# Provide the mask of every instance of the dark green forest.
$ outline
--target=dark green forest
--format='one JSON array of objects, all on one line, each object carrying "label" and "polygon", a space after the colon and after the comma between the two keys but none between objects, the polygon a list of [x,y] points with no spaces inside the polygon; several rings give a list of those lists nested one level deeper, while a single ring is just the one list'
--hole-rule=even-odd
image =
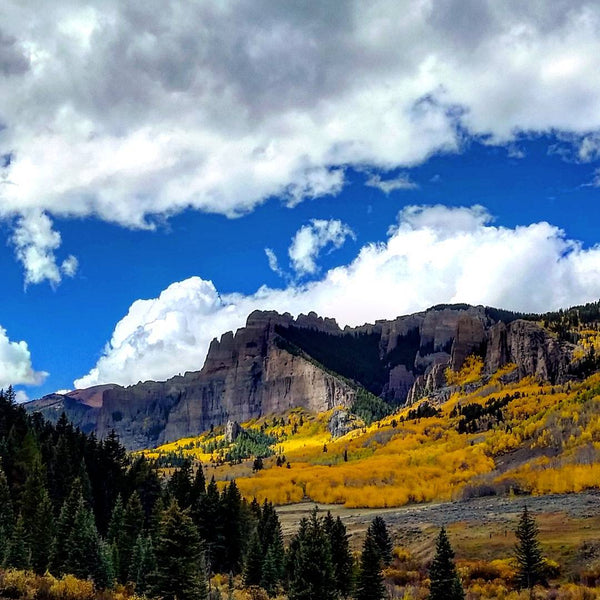
[{"label": "dark green forest", "polygon": [[110,589],[119,584],[128,584],[138,595],[169,600],[200,600],[211,598],[210,577],[218,572],[231,577],[239,575],[247,589],[257,588],[272,596],[285,591],[290,599],[325,599],[348,598],[355,592],[363,599],[362,581],[378,581],[382,590],[382,569],[392,548],[384,523],[379,523],[367,538],[376,537],[380,548],[361,569],[351,555],[346,530],[340,519],[314,512],[300,524],[286,551],[278,515],[270,502],[245,501],[233,480],[220,489],[214,479],[206,483],[201,464],[197,469],[185,458],[168,478],[161,475],[156,464],[144,458],[128,455],[114,434],[101,441],[76,429],[63,415],[54,426],[37,414],[29,415],[14,400],[12,389],[0,392],[0,566],[59,577],[67,574],[92,582],[97,591]]}]

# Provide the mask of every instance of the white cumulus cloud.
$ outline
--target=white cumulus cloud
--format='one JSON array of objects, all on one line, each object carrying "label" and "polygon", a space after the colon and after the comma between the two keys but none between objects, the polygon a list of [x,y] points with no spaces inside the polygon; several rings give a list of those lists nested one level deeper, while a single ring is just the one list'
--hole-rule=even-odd
[{"label": "white cumulus cloud", "polygon": [[310,224],[302,226],[293,237],[288,253],[292,267],[298,275],[315,274],[318,268],[316,260],[322,250],[329,246],[333,249],[337,249],[341,247],[348,237],[355,239],[355,234],[349,226],[336,219],[327,220],[319,219],[312,219]]},{"label": "white cumulus cloud", "polygon": [[14,246],[17,259],[22,263],[25,271],[25,284],[36,284],[46,280],[53,285],[60,283],[63,274],[69,277],[74,276],[78,266],[77,258],[71,255],[58,266],[55,253],[61,244],[61,234],[54,230],[52,222],[48,215],[38,210],[27,211],[27,212],[17,220],[11,240]]},{"label": "white cumulus cloud", "polygon": [[[10,340],[5,329],[0,326],[0,388],[5,388],[11,385],[25,384],[32,385],[41,385],[49,373],[42,371],[36,371],[33,369],[30,351],[26,342],[22,341],[15,342]],[[22,394],[19,398],[23,399]]]},{"label": "white cumulus cloud", "polygon": [[542,222],[511,228],[494,226],[492,218],[483,207],[412,206],[402,210],[385,243],[364,245],[351,263],[330,270],[320,279],[303,285],[292,284],[283,289],[261,288],[253,295],[232,294],[220,295],[211,282],[195,277],[172,284],[156,298],[134,302],[126,316],[118,323],[102,357],[90,372],[75,382],[76,388],[111,382],[130,384],[142,379],[163,379],[179,372],[201,369],[211,338],[244,325],[247,314],[256,309],[286,311],[296,314],[313,310],[324,316],[335,317],[341,325],[356,325],[421,310],[438,303],[461,302],[494,306],[514,310],[539,312],[596,300],[600,297],[600,247],[584,248],[578,241],[567,238],[561,228]]},{"label": "white cumulus cloud", "polygon": [[[378,0],[372,2],[241,0],[234,2],[155,0],[102,0],[53,2],[4,0],[0,30],[0,218],[12,219],[31,210],[62,218],[93,216],[129,227],[150,227],[153,216],[168,216],[188,208],[231,215],[243,214],[270,197],[280,197],[290,204],[341,190],[346,165],[388,171],[413,166],[440,151],[460,151],[465,136],[473,135],[490,143],[511,144],[524,133],[566,132],[582,161],[597,157],[600,122],[600,4],[591,0],[574,0],[570,2]],[[30,283],[61,277],[47,252],[37,256],[32,248],[22,261],[36,265],[25,273]]]},{"label": "white cumulus cloud", "polygon": [[409,175],[401,175],[397,177],[388,179],[384,179],[378,174],[372,174],[365,183],[365,185],[379,189],[384,193],[388,195],[393,191],[400,190],[413,190],[418,188],[418,185],[410,179]]}]

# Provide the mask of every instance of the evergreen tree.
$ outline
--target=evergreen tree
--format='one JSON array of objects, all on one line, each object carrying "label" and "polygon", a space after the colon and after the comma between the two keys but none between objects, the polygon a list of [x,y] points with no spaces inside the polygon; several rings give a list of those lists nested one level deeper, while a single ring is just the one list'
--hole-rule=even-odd
[{"label": "evergreen tree", "polygon": [[202,552],[201,542],[195,527],[190,517],[180,509],[176,502],[172,502],[162,518],[156,552],[156,568],[152,590],[153,594],[165,600],[204,600],[208,597]]},{"label": "evergreen tree", "polygon": [[349,538],[346,529],[338,515],[336,520],[329,523],[327,528],[331,546],[335,582],[337,591],[343,598],[347,598],[352,592],[352,582],[353,560],[349,544]]},{"label": "evergreen tree", "polygon": [[124,515],[124,507],[120,493],[117,497],[111,516],[108,529],[107,540],[111,547],[112,566],[116,576],[120,574],[120,554],[119,549],[121,545],[123,533]]},{"label": "evergreen tree", "polygon": [[28,476],[24,486],[21,498],[21,512],[28,546],[31,552],[31,565],[36,573],[43,574],[48,567],[52,548],[54,533],[54,520],[53,507],[46,486],[46,473],[41,461],[37,460]]},{"label": "evergreen tree", "polygon": [[191,499],[190,506],[196,507],[206,492],[206,483],[204,474],[202,464],[199,464],[194,477],[191,490]]},{"label": "evergreen tree", "polygon": [[8,567],[12,567],[16,569],[25,570],[29,569],[31,565],[30,558],[30,550],[27,543],[27,538],[24,526],[23,517],[19,515],[11,537],[8,546],[4,563]]},{"label": "evergreen tree", "polygon": [[283,548],[277,548],[276,544],[271,544],[268,549],[262,564],[262,574],[260,584],[267,592],[271,596],[275,596],[277,592],[282,576],[283,564]]},{"label": "evergreen tree", "polygon": [[206,491],[202,498],[198,508],[192,515],[201,537],[205,541],[206,558],[209,572],[218,570],[221,563],[224,552],[223,522],[221,514],[221,505],[219,492],[214,477],[212,477]]},{"label": "evergreen tree", "polygon": [[224,554],[222,563],[218,566],[220,571],[238,573],[241,567],[243,550],[242,529],[242,510],[241,512],[242,500],[241,495],[234,480],[224,489],[221,499],[221,512],[223,524],[223,532]]},{"label": "evergreen tree", "polygon": [[379,550],[383,565],[388,566],[392,560],[393,544],[383,517],[378,516],[373,519],[369,527],[369,530]]},{"label": "evergreen tree", "polygon": [[534,518],[529,513],[527,507],[525,507],[516,530],[516,536],[518,541],[515,550],[515,554],[518,565],[517,582],[521,588],[532,588],[537,584],[546,585],[546,580],[544,570],[544,561],[540,545],[538,539],[538,529]]},{"label": "evergreen tree", "polygon": [[315,507],[310,517],[297,533],[297,539],[293,549],[293,561],[290,566],[289,585],[289,600],[332,600],[336,597],[330,543],[322,522]]},{"label": "evergreen tree", "polygon": [[76,513],[72,530],[67,542],[67,559],[64,565],[64,572],[72,574],[81,579],[86,579],[95,575],[100,561],[99,551],[100,541],[96,527],[92,511],[87,507],[82,499]]},{"label": "evergreen tree", "polygon": [[192,465],[190,459],[185,459],[179,468],[174,471],[167,485],[168,491],[173,499],[175,499],[182,510],[191,506],[193,498]]},{"label": "evergreen tree", "polygon": [[385,597],[385,589],[382,572],[382,566],[381,549],[372,531],[368,530],[363,547],[361,558],[360,571],[357,586],[356,600],[383,600]]},{"label": "evergreen tree", "polygon": [[83,503],[83,499],[80,480],[76,479],[68,496],[62,506],[56,527],[56,533],[51,556],[50,567],[51,572],[56,575],[61,575],[65,573],[65,567],[68,559],[69,551],[68,546],[75,523],[75,518],[80,507]]},{"label": "evergreen tree", "polygon": [[45,573],[49,566],[53,548],[55,528],[53,507],[47,491],[44,489],[41,501],[36,511],[32,525],[29,534],[29,545],[31,549],[31,560],[34,571],[39,574]]},{"label": "evergreen tree", "polygon": [[148,591],[149,577],[156,569],[156,559],[151,537],[147,536],[139,535],[134,548],[129,573],[128,580],[135,583],[135,590],[138,595],[143,595]]},{"label": "evergreen tree", "polygon": [[257,532],[255,532],[252,538],[246,555],[243,574],[243,581],[245,586],[247,587],[260,585],[262,580],[263,554],[263,548]]},{"label": "evergreen tree", "polygon": [[138,537],[142,532],[144,521],[144,512],[138,493],[134,492],[129,499],[124,512],[122,533],[118,542],[119,556],[120,561],[118,573],[119,579],[122,583],[126,583],[129,570],[130,564],[134,548]]},{"label": "evergreen tree", "polygon": [[14,524],[14,519],[13,506],[10,491],[6,477],[2,469],[0,469],[0,565],[4,557],[11,537]]},{"label": "evergreen tree", "polygon": [[21,513],[26,534],[30,540],[35,534],[35,523],[37,510],[46,492],[45,485],[45,473],[40,460],[37,459],[27,477],[21,496]]},{"label": "evergreen tree", "polygon": [[438,536],[436,543],[436,553],[429,570],[430,580],[430,591],[429,600],[464,600],[464,592],[453,561],[454,557],[454,553],[451,546],[444,527],[442,527]]},{"label": "evergreen tree", "polygon": [[113,564],[113,558],[111,546],[104,541],[100,539],[98,550],[98,562],[93,573],[93,578],[95,586],[99,589],[108,589],[113,587],[116,573]]}]

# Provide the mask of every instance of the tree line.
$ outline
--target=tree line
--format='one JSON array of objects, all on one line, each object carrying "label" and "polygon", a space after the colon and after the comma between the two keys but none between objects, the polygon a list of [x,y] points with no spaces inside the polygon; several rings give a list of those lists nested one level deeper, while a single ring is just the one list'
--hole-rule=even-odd
[{"label": "tree line", "polygon": [[[63,415],[54,426],[37,415],[28,415],[14,400],[12,389],[0,393],[0,562],[4,567],[62,576],[68,574],[93,582],[97,589],[108,589],[119,583],[135,584],[136,594],[168,600],[203,600],[216,597],[210,591],[211,576],[216,573],[240,575],[246,588],[262,589],[271,597],[285,591],[290,600],[336,600],[344,597],[359,600],[382,600],[385,596],[383,569],[392,562],[392,542],[384,520],[377,516],[369,526],[358,562],[351,552],[348,533],[340,518],[314,510],[309,517],[302,519],[286,550],[278,514],[270,502],[245,501],[233,480],[219,489],[213,477],[207,484],[202,467],[194,469],[190,460],[185,459],[166,481],[160,474],[156,464],[142,457],[129,457],[114,434],[101,441],[74,428]],[[453,555],[445,530],[441,530],[431,568],[431,598],[461,598],[462,588],[452,561]],[[523,542],[516,555],[523,567],[520,582],[525,588],[543,582],[543,563],[534,522],[525,510],[517,534]]]}]

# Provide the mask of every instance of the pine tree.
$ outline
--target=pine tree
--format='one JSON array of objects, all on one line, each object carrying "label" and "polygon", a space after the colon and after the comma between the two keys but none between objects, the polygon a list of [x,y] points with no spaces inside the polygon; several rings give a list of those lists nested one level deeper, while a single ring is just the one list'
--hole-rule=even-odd
[{"label": "pine tree", "polygon": [[130,497],[124,510],[122,534],[119,541],[119,555],[120,561],[118,574],[119,579],[122,583],[126,583],[133,551],[138,537],[142,531],[144,523],[144,511],[138,494],[135,491]]},{"label": "pine tree", "polygon": [[221,504],[219,492],[214,477],[212,477],[210,482],[197,510],[193,512],[193,518],[201,537],[204,541],[207,555],[206,557],[209,571],[217,571],[220,566],[224,552],[223,521],[221,513]]},{"label": "pine tree", "polygon": [[379,549],[383,565],[388,566],[392,560],[393,544],[383,517],[377,516],[373,520],[369,527],[369,529],[376,544]]},{"label": "pine tree", "polygon": [[382,566],[381,549],[372,531],[368,530],[363,547],[361,558],[360,570],[357,585],[356,600],[383,600],[385,597],[385,589],[382,572]]},{"label": "pine tree", "polygon": [[538,529],[534,519],[529,513],[527,507],[525,507],[516,530],[516,535],[518,542],[515,549],[515,554],[518,565],[517,582],[521,588],[532,588],[537,584],[546,585],[546,580],[544,570],[544,561],[540,545],[538,539]]},{"label": "pine tree", "polygon": [[64,571],[68,573],[72,574],[81,579],[86,579],[93,576],[96,572],[99,561],[100,563],[99,550],[100,541],[96,527],[93,514],[82,499],[76,513],[72,530],[67,542],[67,558],[64,565]]},{"label": "pine tree", "polygon": [[111,546],[101,539],[98,548],[98,562],[92,576],[94,581],[95,586],[99,589],[108,589],[113,587],[115,580],[115,572],[113,564],[113,559]]},{"label": "pine tree", "polygon": [[271,544],[268,549],[262,564],[262,574],[260,584],[267,592],[271,596],[275,596],[277,592],[282,575],[282,560],[283,548],[277,548],[275,544]]},{"label": "pine tree", "polygon": [[161,523],[160,532],[156,549],[156,562],[157,566],[153,580],[152,593],[164,600],[205,600],[207,596],[207,590],[201,542],[195,527],[190,517],[180,509],[176,502],[172,502],[164,514]]},{"label": "pine tree", "polygon": [[23,517],[19,515],[10,540],[8,546],[4,563],[8,567],[12,567],[16,569],[23,570],[29,569],[31,565],[30,556],[30,550],[27,543],[27,538],[24,526]]},{"label": "pine tree", "polygon": [[310,517],[300,529],[297,535],[297,542],[293,550],[293,560],[290,571],[289,588],[289,600],[333,600],[336,596],[330,543],[322,522],[315,507]]},{"label": "pine tree", "polygon": [[13,506],[10,491],[6,477],[2,469],[0,469],[0,564],[1,564],[6,552],[12,533],[14,526],[14,517]]},{"label": "pine tree", "polygon": [[436,553],[432,562],[429,573],[430,577],[430,591],[429,600],[464,600],[464,592],[453,561],[454,557],[454,553],[451,546],[444,527],[442,527],[438,536],[436,543]]},{"label": "pine tree", "polygon": [[202,464],[199,464],[194,477],[192,486],[191,491],[191,501],[190,505],[193,507],[196,507],[206,492],[206,483],[204,474]]},{"label": "pine tree", "polygon": [[64,574],[69,552],[68,546],[74,526],[77,513],[80,507],[83,503],[83,499],[80,482],[77,478],[74,482],[70,492],[62,506],[56,527],[56,533],[50,563],[50,569],[53,574],[58,575]]},{"label": "pine tree", "polygon": [[182,510],[191,506],[193,498],[192,468],[190,459],[185,459],[179,469],[174,471],[167,485],[168,493],[175,499]]},{"label": "pine tree", "polygon": [[338,592],[343,598],[347,598],[352,592],[352,582],[353,560],[349,544],[349,538],[346,529],[338,515],[336,520],[331,523],[328,528],[328,534],[330,539],[336,588]]},{"label": "pine tree", "polygon": [[263,548],[257,532],[255,532],[250,543],[245,560],[243,576],[244,585],[247,587],[260,585],[262,580],[263,554]]},{"label": "pine tree", "polygon": [[37,460],[34,465],[26,480],[21,498],[21,511],[27,543],[31,551],[31,564],[35,572],[41,574],[45,572],[48,567],[54,536],[54,522],[53,507],[46,488],[46,473],[41,461]]},{"label": "pine tree", "polygon": [[55,532],[53,507],[47,491],[44,488],[41,501],[35,513],[33,523],[29,535],[29,545],[31,549],[31,560],[34,571],[39,574],[45,573],[48,568],[52,554]]},{"label": "pine tree", "polygon": [[156,569],[156,560],[151,537],[140,534],[137,539],[132,556],[129,573],[128,580],[135,583],[135,589],[137,595],[143,595],[148,591],[149,577]]},{"label": "pine tree", "polygon": [[221,511],[223,523],[223,533],[224,551],[223,561],[220,565],[220,571],[238,573],[241,567],[243,547],[241,525],[242,516],[241,512],[242,500],[241,495],[235,481],[233,481],[224,489],[221,499]]},{"label": "pine tree", "polygon": [[119,493],[112,511],[108,529],[107,540],[111,546],[112,566],[116,575],[120,575],[120,554],[119,549],[121,545],[123,533],[124,515],[124,508],[121,495]]},{"label": "pine tree", "polygon": [[45,472],[40,460],[36,460],[26,479],[21,497],[20,508],[26,534],[30,540],[35,534],[35,521],[37,511],[40,504],[45,493]]}]

